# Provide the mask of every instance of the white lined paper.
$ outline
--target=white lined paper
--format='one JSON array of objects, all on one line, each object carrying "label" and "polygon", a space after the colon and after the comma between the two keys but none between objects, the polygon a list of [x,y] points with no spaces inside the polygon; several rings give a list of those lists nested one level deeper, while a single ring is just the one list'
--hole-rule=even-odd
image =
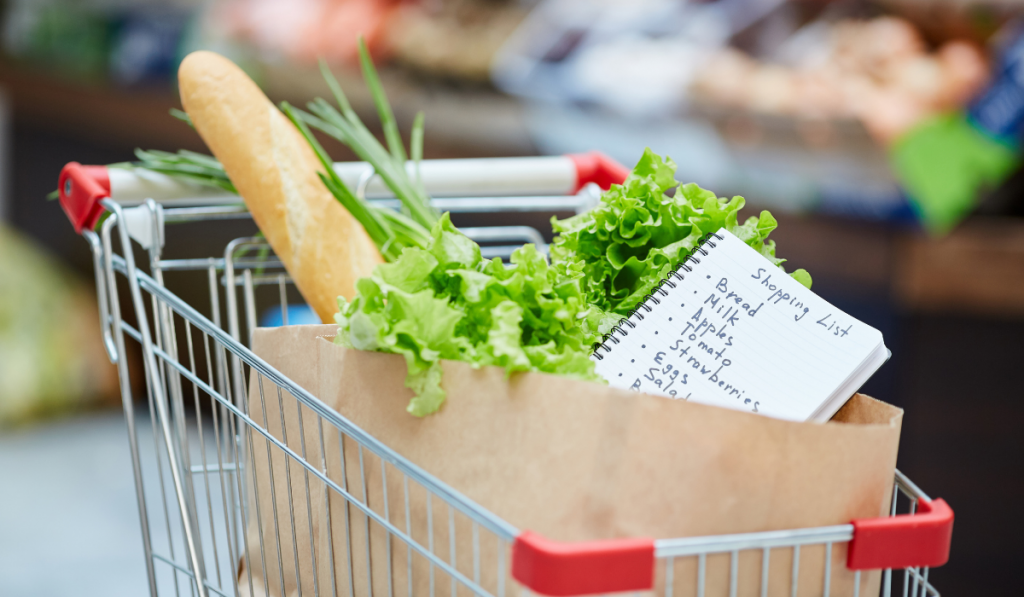
[{"label": "white lined paper", "polygon": [[880,332],[842,312],[797,282],[724,228],[704,246],[708,255],[688,262],[689,272],[680,271],[684,279],[661,287],[667,294],[655,293],[656,303],[650,300],[631,321],[636,327],[621,326],[626,335],[617,334],[599,350],[596,369],[612,386],[764,414],[789,420],[826,420],[840,407],[859,386],[884,362],[878,351],[887,354]]}]

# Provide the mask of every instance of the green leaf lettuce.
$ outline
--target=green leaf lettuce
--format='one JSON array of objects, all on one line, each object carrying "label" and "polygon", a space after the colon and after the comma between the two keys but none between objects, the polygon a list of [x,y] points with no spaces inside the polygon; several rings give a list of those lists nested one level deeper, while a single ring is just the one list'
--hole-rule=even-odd
[{"label": "green leaf lettuce", "polygon": [[[600,203],[590,211],[564,220],[552,219],[553,229],[559,233],[551,248],[552,264],[563,269],[573,264],[583,273],[581,281],[588,302],[594,307],[588,315],[586,329],[591,334],[606,333],[621,317],[627,315],[695,248],[702,237],[724,227],[780,268],[784,260],[775,256],[775,242],[767,239],[778,223],[768,211],[739,223],[738,212],[745,204],[743,197],[721,198],[695,184],[677,184],[674,177],[676,166],[669,157],[664,159],[647,149],[629,177],[620,185],[614,185],[602,195]],[[792,273],[793,277],[809,288],[811,283],[810,275],[802,269]]]},{"label": "green leaf lettuce", "polygon": [[589,358],[594,337],[586,336],[580,323],[590,312],[584,293],[581,268],[551,267],[531,244],[515,250],[508,268],[499,260],[482,259],[478,245],[455,228],[446,213],[431,231],[431,242],[426,249],[407,247],[394,262],[379,265],[370,277],[359,280],[356,295],[350,303],[339,297],[339,332],[335,342],[348,347],[402,354],[407,364],[406,386],[416,393],[406,410],[419,417],[438,411],[445,397],[441,382],[441,359],[459,360],[475,366],[495,365],[504,367],[509,374],[518,371],[540,371],[579,379],[600,381]]}]

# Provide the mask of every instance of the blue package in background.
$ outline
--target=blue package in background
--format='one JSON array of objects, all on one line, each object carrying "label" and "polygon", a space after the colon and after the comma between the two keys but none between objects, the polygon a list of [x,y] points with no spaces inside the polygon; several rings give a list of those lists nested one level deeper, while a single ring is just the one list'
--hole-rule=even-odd
[{"label": "blue package in background", "polygon": [[1012,148],[1018,148],[1024,129],[1024,24],[1018,23],[1008,29],[1011,33],[1007,34],[1008,43],[1003,44],[997,49],[998,55],[993,79],[988,88],[968,107],[968,121],[977,129],[987,136]]},{"label": "blue package in background", "polygon": [[[322,323],[320,319],[311,307],[305,304],[290,304],[287,308],[287,325],[313,325]],[[264,311],[260,318],[259,323],[259,327],[279,327],[285,324],[282,309],[280,305],[276,305]]]}]

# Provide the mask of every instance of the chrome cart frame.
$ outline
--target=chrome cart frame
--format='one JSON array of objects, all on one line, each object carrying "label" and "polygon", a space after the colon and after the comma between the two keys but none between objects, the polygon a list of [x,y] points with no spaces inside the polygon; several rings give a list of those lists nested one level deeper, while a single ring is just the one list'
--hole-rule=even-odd
[{"label": "chrome cart frame", "polygon": [[[262,304],[277,303],[287,325],[292,281],[260,237],[226,239],[223,255],[173,259],[163,258],[165,228],[205,221],[250,218],[238,197],[178,183],[169,178],[71,163],[60,177],[61,202],[93,254],[101,324],[107,356],[117,366],[126,419],[150,593],[225,597],[267,595],[354,595],[353,549],[348,549],[348,583],[339,585],[334,570],[317,572],[313,523],[314,505],[331,495],[348,503],[344,519],[327,523],[366,528],[366,575],[371,575],[369,529],[378,526],[388,534],[387,578],[390,596],[403,577],[412,596],[413,558],[429,562],[430,591],[483,595],[529,594],[574,595],[650,590],[657,574],[668,597],[675,592],[705,595],[709,558],[727,558],[728,577],[717,584],[732,596],[754,590],[738,586],[740,555],[757,554],[761,563],[758,595],[769,595],[769,563],[773,557],[792,560],[786,595],[830,594],[833,582],[832,549],[848,543],[847,573],[853,574],[854,594],[861,595],[861,571],[882,569],[882,595],[890,595],[896,577],[903,595],[938,596],[929,579],[929,566],[942,565],[948,556],[953,513],[942,499],[932,500],[897,470],[890,517],[828,527],[732,535],[656,540],[637,539],[561,544],[516,528],[441,482],[357,427],[248,349]],[[493,160],[424,161],[424,178],[438,208],[456,213],[490,211],[583,212],[596,202],[599,185],[622,179],[622,169],[593,155]],[[485,256],[507,256],[516,245],[532,241],[545,250],[544,237],[532,227],[462,228],[484,246]],[[401,475],[405,512],[390,512],[367,500],[367,470]],[[361,488],[327,475],[326,436],[358,448]],[[426,536],[415,536],[409,525],[409,491],[426,493],[427,505],[448,518],[448,525],[432,525]],[[362,197],[389,202],[366,164],[338,164],[338,170]],[[187,272],[192,284],[204,279],[210,304],[203,313],[169,288]],[[823,549],[820,585],[800,586],[802,553]],[[280,495],[263,504],[251,487],[266,473],[275,492],[274,475],[286,478],[286,509]],[[300,553],[314,556],[312,584],[300,579],[287,588],[285,569],[300,570]],[[471,557],[456,557],[455,523],[472,528]],[[132,354],[141,354],[144,392],[138,402],[133,383]],[[681,566],[696,566],[696,586],[680,588],[674,576]],[[288,440],[284,418],[298,416],[301,437]],[[497,546],[497,561],[480,561],[483,541]],[[247,525],[252,517],[263,520],[271,508],[273,526]],[[401,546],[407,556],[407,566],[391,553]],[[257,451],[270,467],[257,472]],[[149,258],[144,272],[135,260],[137,255]],[[308,446],[307,433],[319,440]]]}]

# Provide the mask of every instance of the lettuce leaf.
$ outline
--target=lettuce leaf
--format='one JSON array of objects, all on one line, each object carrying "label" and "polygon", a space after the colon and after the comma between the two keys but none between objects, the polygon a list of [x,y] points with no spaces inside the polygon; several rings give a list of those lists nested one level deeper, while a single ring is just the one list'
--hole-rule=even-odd
[{"label": "lettuce leaf", "polygon": [[482,259],[479,246],[456,229],[445,213],[431,231],[431,242],[427,248],[406,247],[395,261],[377,266],[371,276],[357,282],[357,292],[351,303],[339,298],[337,343],[348,347],[402,354],[407,364],[406,386],[416,393],[406,409],[415,416],[424,416],[440,410],[446,397],[441,382],[440,359],[460,360],[476,367],[497,364],[508,372],[537,371],[558,374],[578,379],[600,381],[589,358],[594,337],[585,335],[580,322],[587,318],[590,310],[583,290],[582,269],[578,267],[551,267],[533,245],[526,245],[514,251],[509,268],[499,260]]},{"label": "lettuce leaf", "polygon": [[[739,211],[746,204],[743,197],[721,198],[695,184],[679,184],[674,180],[676,165],[669,157],[664,159],[647,149],[629,177],[620,185],[614,185],[602,195],[600,203],[590,211],[564,220],[551,219],[553,228],[558,234],[551,248],[552,262],[557,269],[574,268],[582,274],[581,283],[588,301],[594,308],[586,315],[585,332],[592,335],[606,333],[621,317],[626,315],[693,250],[703,236],[724,227],[779,267],[785,260],[776,257],[775,242],[767,238],[777,225],[775,218],[767,211],[739,223]],[[809,288],[811,284],[810,274],[800,268],[791,275]]]}]

